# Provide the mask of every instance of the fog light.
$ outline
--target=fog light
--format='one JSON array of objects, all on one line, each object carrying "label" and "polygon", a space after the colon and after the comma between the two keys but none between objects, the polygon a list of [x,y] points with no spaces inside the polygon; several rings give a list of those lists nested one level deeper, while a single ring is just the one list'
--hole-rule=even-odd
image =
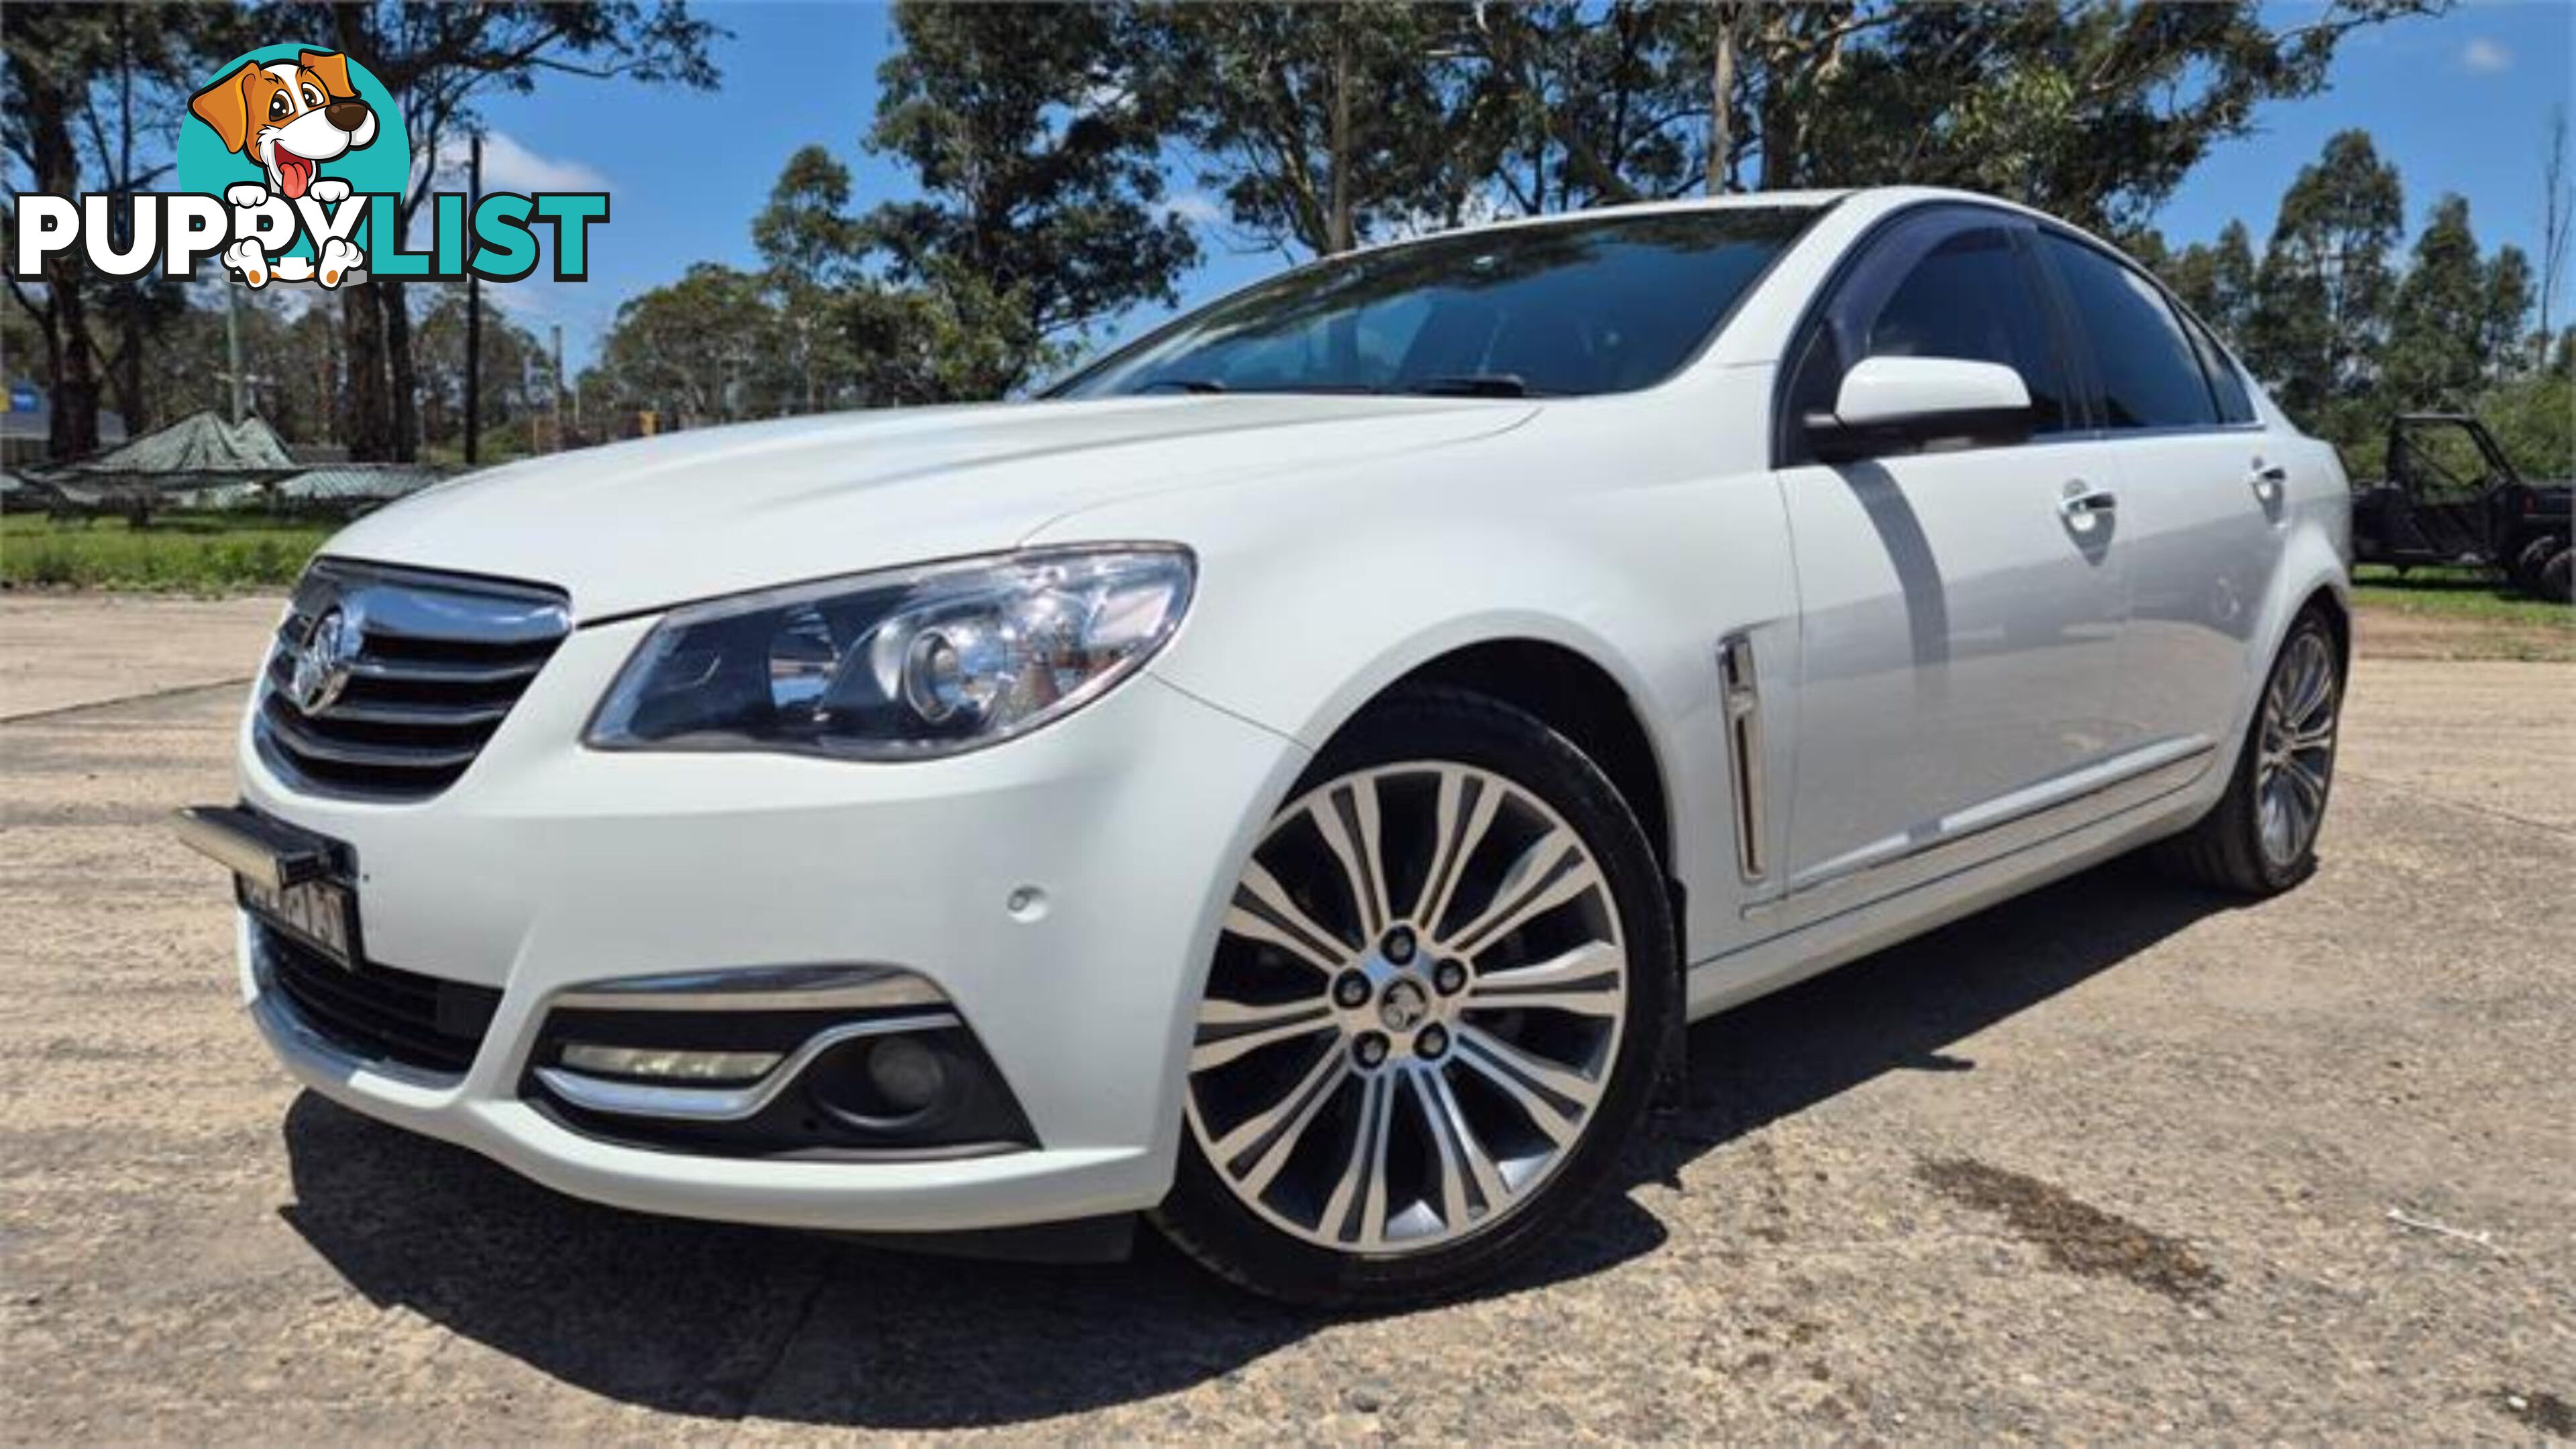
[{"label": "fog light", "polygon": [[897,1114],[908,1115],[922,1111],[938,1101],[947,1088],[947,1071],[939,1056],[920,1040],[909,1036],[892,1036],[875,1043],[867,1053],[866,1068],[869,1084]]},{"label": "fog light", "polygon": [[766,1074],[782,1060],[779,1053],[751,1051],[694,1051],[674,1049],[620,1047],[575,1042],[564,1045],[560,1058],[563,1067],[580,1072],[673,1081],[726,1082],[754,1080]]}]

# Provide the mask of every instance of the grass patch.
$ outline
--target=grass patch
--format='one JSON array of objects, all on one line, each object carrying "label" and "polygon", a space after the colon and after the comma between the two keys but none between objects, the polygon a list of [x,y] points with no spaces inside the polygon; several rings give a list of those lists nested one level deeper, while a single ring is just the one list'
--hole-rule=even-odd
[{"label": "grass patch", "polygon": [[2412,568],[2402,579],[2386,565],[2361,565],[2354,570],[2355,602],[2417,615],[2514,624],[2576,628],[2576,608],[2524,595],[2499,579],[2471,570],[2444,568]]},{"label": "grass patch", "polygon": [[121,519],[58,521],[32,514],[0,516],[0,585],[216,594],[291,584],[316,549],[335,529],[330,525],[234,515],[171,514],[137,530]]},{"label": "grass patch", "polygon": [[2415,569],[2401,580],[2386,566],[2366,565],[2356,570],[2354,593],[2360,652],[2367,657],[2465,660],[2576,661],[2576,608],[2520,595],[2493,577],[2463,569]]}]

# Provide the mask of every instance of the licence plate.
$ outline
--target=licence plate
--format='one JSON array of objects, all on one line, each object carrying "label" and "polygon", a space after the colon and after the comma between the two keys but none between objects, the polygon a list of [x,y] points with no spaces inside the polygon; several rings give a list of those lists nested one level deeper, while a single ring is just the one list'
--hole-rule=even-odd
[{"label": "licence plate", "polygon": [[356,898],[345,883],[329,879],[309,880],[278,889],[240,875],[236,876],[237,897],[242,905],[264,923],[325,954],[339,966],[354,969],[354,944],[357,939]]}]

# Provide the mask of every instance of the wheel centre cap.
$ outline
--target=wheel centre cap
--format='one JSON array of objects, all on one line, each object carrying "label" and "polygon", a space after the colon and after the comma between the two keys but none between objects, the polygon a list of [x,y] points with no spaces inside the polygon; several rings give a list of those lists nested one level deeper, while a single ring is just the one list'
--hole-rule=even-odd
[{"label": "wheel centre cap", "polygon": [[1392,983],[1384,990],[1379,1003],[1379,1015],[1382,1023],[1389,1031],[1406,1032],[1420,1024],[1429,1015],[1429,999],[1422,987],[1410,980],[1399,980]]}]

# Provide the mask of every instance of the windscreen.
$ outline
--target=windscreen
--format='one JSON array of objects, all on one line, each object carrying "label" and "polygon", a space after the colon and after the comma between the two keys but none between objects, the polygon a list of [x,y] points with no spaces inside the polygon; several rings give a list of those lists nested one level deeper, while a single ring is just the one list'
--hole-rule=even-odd
[{"label": "windscreen", "polygon": [[1051,395],[1078,398],[1159,392],[1315,392],[1589,395],[1633,390],[1668,378],[1699,349],[1746,289],[1811,220],[1813,207],[1748,207],[1634,215],[1461,234],[1328,260],[1281,276],[1194,313],[1071,378]]}]

